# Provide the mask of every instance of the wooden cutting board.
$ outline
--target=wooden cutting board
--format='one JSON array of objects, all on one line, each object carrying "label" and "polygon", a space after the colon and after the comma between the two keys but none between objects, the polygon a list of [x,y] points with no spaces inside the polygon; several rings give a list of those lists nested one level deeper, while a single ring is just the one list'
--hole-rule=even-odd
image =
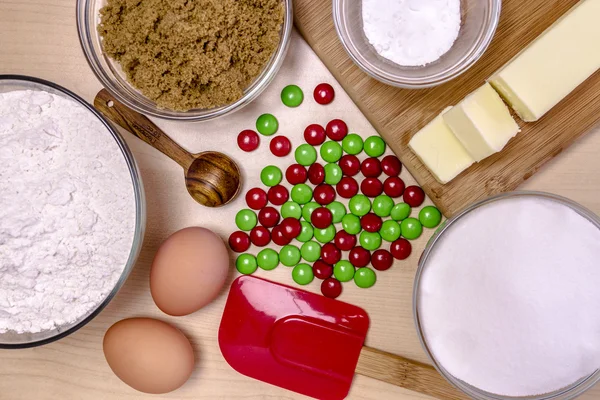
[{"label": "wooden cutting board", "polygon": [[294,0],[296,27],[365,115],[387,142],[431,198],[448,218],[473,202],[495,194],[516,189],[521,183],[530,177],[545,163],[559,154],[579,137],[590,130],[600,119],[600,72],[596,73],[537,123],[525,123],[518,120],[522,131],[503,151],[473,166],[447,185],[439,184],[408,147],[408,142],[415,133],[448,106],[457,104],[461,99],[484,83],[485,79],[508,61],[574,5],[579,0],[504,0],[501,21],[494,40],[484,56],[475,66],[455,80],[432,89],[418,90],[398,89],[378,82],[361,71],[350,59],[339,40],[333,24],[331,0]]}]

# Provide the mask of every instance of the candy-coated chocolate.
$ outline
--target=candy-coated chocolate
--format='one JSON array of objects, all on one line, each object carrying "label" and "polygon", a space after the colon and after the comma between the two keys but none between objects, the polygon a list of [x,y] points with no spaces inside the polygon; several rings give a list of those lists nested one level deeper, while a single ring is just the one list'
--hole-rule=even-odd
[{"label": "candy-coated chocolate", "polygon": [[299,164],[293,164],[287,168],[286,173],[286,178],[289,183],[293,185],[301,184],[306,182],[308,176],[307,171],[305,167]]},{"label": "candy-coated chocolate", "polygon": [[[324,244],[321,250],[321,257],[324,263],[331,265],[335,264],[341,260],[342,254],[340,250],[332,243]],[[320,278],[325,279],[326,278]],[[327,276],[328,277],[331,275]]]},{"label": "candy-coated chocolate", "polygon": [[327,208],[331,211],[333,218],[333,223],[336,224],[341,222],[343,218],[346,214],[347,213],[346,208],[342,203],[337,201],[334,201],[327,205]]},{"label": "candy-coated chocolate", "polygon": [[324,182],[325,176],[325,172],[324,168],[321,164],[317,163],[314,163],[309,167],[308,172],[308,178],[310,182],[314,185],[318,185]]},{"label": "candy-coated chocolate", "polygon": [[328,264],[322,260],[317,260],[313,265],[313,270],[314,276],[318,278],[319,279],[324,280],[331,277],[333,273],[333,265]]},{"label": "candy-coated chocolate", "polygon": [[418,186],[410,186],[405,189],[403,196],[403,200],[412,207],[415,208],[421,206],[425,199],[425,194],[422,188]]},{"label": "candy-coated chocolate", "polygon": [[371,253],[367,250],[361,247],[354,247],[350,252],[348,257],[353,266],[359,268],[367,266],[371,260]]},{"label": "candy-coated chocolate", "polygon": [[361,217],[361,226],[365,231],[370,232],[377,232],[381,229],[383,221],[380,217],[373,213],[369,213]]},{"label": "candy-coated chocolate", "polygon": [[376,178],[380,176],[382,172],[381,167],[380,161],[376,158],[370,157],[372,158],[366,158],[361,164],[361,171],[364,176],[368,178]]},{"label": "candy-coated chocolate", "polygon": [[343,139],[342,144],[343,149],[347,154],[354,155],[360,154],[362,152],[364,145],[363,139],[357,134],[353,133],[348,135]]},{"label": "candy-coated chocolate", "polygon": [[381,137],[377,136],[370,136],[365,140],[364,145],[364,151],[371,157],[379,157],[383,155],[386,149],[386,145],[384,141]]},{"label": "candy-coated chocolate", "polygon": [[260,141],[258,134],[252,130],[244,130],[239,133],[237,139],[237,143],[240,149],[246,152],[251,152],[257,149],[259,145]]},{"label": "candy-coated chocolate", "polygon": [[326,133],[328,138],[335,141],[340,141],[344,139],[348,133],[348,129],[347,124],[343,121],[339,119],[334,119],[329,122],[326,126]]},{"label": "candy-coated chocolate", "polygon": [[279,264],[279,255],[275,250],[266,248],[260,251],[257,255],[256,259],[259,267],[265,270],[272,270],[276,268]]},{"label": "candy-coated chocolate", "polygon": [[335,185],[340,182],[343,176],[342,170],[337,164],[333,163],[328,163],[324,166],[325,172],[325,182],[330,185]]},{"label": "candy-coated chocolate", "polygon": [[328,278],[323,281],[321,285],[321,291],[324,296],[330,298],[334,299],[340,296],[342,291],[342,286],[340,282],[334,278]]},{"label": "candy-coated chocolate", "polygon": [[326,83],[321,83],[315,87],[313,94],[314,99],[318,104],[325,105],[329,104],[333,101],[335,96],[335,92],[333,88],[330,84]]},{"label": "candy-coated chocolate", "polygon": [[308,185],[304,184],[297,184],[292,188],[291,195],[292,200],[297,203],[301,205],[305,204],[311,201],[313,193],[312,189]]},{"label": "candy-coated chocolate", "polygon": [[379,271],[384,271],[389,269],[393,264],[393,257],[391,253],[383,249],[379,249],[372,254],[371,261],[373,268]]},{"label": "candy-coated chocolate", "polygon": [[290,267],[294,266],[298,264],[301,258],[301,252],[299,248],[293,245],[288,244],[283,247],[280,251],[279,256],[280,262],[284,265]]},{"label": "candy-coated chocolate", "polygon": [[258,220],[261,225],[267,228],[270,228],[275,226],[279,223],[280,219],[280,213],[273,207],[268,206],[259,211]]},{"label": "candy-coated chocolate", "polygon": [[286,201],[281,207],[281,216],[284,218],[293,218],[300,219],[302,215],[302,213],[301,215],[302,210],[301,206],[297,203],[292,201]]},{"label": "candy-coated chocolate", "polygon": [[293,268],[292,273],[292,277],[295,282],[300,285],[307,285],[313,281],[314,277],[313,268],[309,265],[304,263],[300,263]]},{"label": "candy-coated chocolate", "polygon": [[381,160],[381,168],[383,172],[390,177],[399,176],[402,170],[402,165],[400,161],[396,156],[392,155],[388,155]]},{"label": "candy-coated chocolate", "polygon": [[376,197],[373,201],[372,209],[375,214],[381,217],[389,217],[394,206],[394,202],[392,198],[386,195],[381,195]]},{"label": "candy-coated chocolate", "polygon": [[283,230],[283,234],[289,239],[294,239],[300,234],[302,229],[300,221],[297,219],[289,217],[284,219],[281,223],[281,226]]},{"label": "candy-coated chocolate", "polygon": [[256,259],[253,255],[249,254],[240,254],[236,260],[236,268],[240,273],[245,274],[251,274],[255,272],[258,268],[258,264]]},{"label": "candy-coated chocolate", "polygon": [[288,85],[282,89],[281,95],[281,99],[284,105],[291,108],[298,107],[303,102],[304,96],[302,89],[296,85]]},{"label": "candy-coated chocolate", "polygon": [[393,209],[392,208],[391,216],[393,220],[397,221],[401,221],[409,217],[411,213],[412,209],[407,203],[400,203],[396,205],[395,205]]},{"label": "candy-coated chocolate", "polygon": [[244,209],[239,211],[236,215],[235,220],[236,225],[240,230],[245,231],[251,231],[257,224],[257,218],[256,213],[248,209]]},{"label": "candy-coated chocolate", "polygon": [[356,236],[348,233],[344,230],[340,230],[336,235],[334,239],[334,244],[335,242],[336,247],[342,251],[349,251],[356,246],[357,242]]},{"label": "candy-coated chocolate", "polygon": [[355,268],[348,260],[342,260],[335,264],[334,269],[334,274],[335,278],[341,282],[347,282],[353,279],[355,272]]},{"label": "candy-coated chocolate", "polygon": [[305,166],[309,166],[316,162],[317,158],[317,153],[314,147],[308,144],[302,144],[295,150],[295,159],[298,164]]},{"label": "candy-coated chocolate", "polygon": [[333,241],[336,233],[336,229],[334,225],[330,225],[326,228],[322,229],[314,229],[314,235],[315,239],[324,244]]},{"label": "candy-coated chocolate", "polygon": [[401,226],[402,236],[409,240],[413,240],[419,238],[422,233],[422,226],[419,220],[415,218],[411,218],[409,217],[402,221]]},{"label": "candy-coated chocolate", "polygon": [[397,177],[388,177],[384,182],[383,186],[385,194],[393,198],[397,198],[401,196],[404,192],[405,188],[405,183],[401,178]]},{"label": "candy-coated chocolate", "polygon": [[254,210],[259,210],[263,208],[267,205],[268,199],[267,193],[263,189],[259,188],[253,188],[248,191],[245,198],[248,206],[249,207]]},{"label": "candy-coated chocolate", "polygon": [[343,230],[352,235],[358,234],[362,229],[360,222],[360,218],[357,216],[353,214],[348,214],[343,217],[342,222],[342,224]]},{"label": "candy-coated chocolate", "polygon": [[301,255],[303,259],[309,262],[313,262],[317,261],[320,257],[321,253],[321,247],[316,241],[312,241],[305,242],[301,247]]},{"label": "candy-coated chocolate", "polygon": [[308,222],[304,221],[301,221],[301,232],[296,239],[297,240],[302,243],[310,241],[313,238],[314,234],[314,229],[312,225]]},{"label": "candy-coated chocolate", "polygon": [[320,207],[315,209],[311,215],[311,222],[315,228],[320,229],[324,229],[328,227],[332,224],[333,216],[330,210],[325,207]]},{"label": "candy-coated chocolate", "polygon": [[310,222],[311,222],[311,218],[312,214],[316,209],[320,207],[321,206],[317,203],[313,201],[310,202],[303,206],[302,211],[302,217],[305,221]]},{"label": "candy-coated chocolate", "polygon": [[401,234],[401,227],[399,223],[393,220],[388,220],[383,222],[382,226],[379,232],[383,240],[391,243],[395,241],[400,238]]},{"label": "candy-coated chocolate", "polygon": [[440,223],[442,218],[441,212],[437,208],[433,206],[426,206],[420,211],[419,216],[419,220],[424,227],[429,228],[433,228],[437,227]]},{"label": "candy-coated chocolate", "polygon": [[393,257],[398,260],[403,260],[407,259],[410,255],[412,250],[412,246],[410,242],[404,238],[400,238],[392,243],[390,247],[390,251]]},{"label": "candy-coated chocolate", "polygon": [[351,155],[347,154],[342,157],[339,162],[339,165],[342,170],[343,174],[347,176],[355,176],[360,172],[361,168],[361,164],[359,160],[355,155]]},{"label": "candy-coated chocolate", "polygon": [[321,125],[315,124],[310,124],[304,131],[304,138],[307,143],[313,146],[318,146],[324,143],[326,139],[326,134],[325,129]]},{"label": "candy-coated chocolate", "polygon": [[278,128],[278,122],[275,116],[267,113],[268,114],[263,114],[259,116],[256,122],[256,128],[259,133],[265,136],[271,136],[277,132]]},{"label": "candy-coated chocolate", "polygon": [[345,176],[340,181],[336,186],[336,189],[339,195],[343,198],[349,199],[355,196],[358,192],[359,186],[355,179],[351,177]]},{"label": "candy-coated chocolate", "polygon": [[261,172],[260,178],[262,182],[265,186],[270,187],[278,185],[282,181],[283,175],[281,170],[277,166],[271,165],[264,168]]},{"label": "candy-coated chocolate", "polygon": [[272,154],[278,157],[284,157],[288,155],[291,151],[292,146],[290,141],[287,137],[283,136],[277,136],[271,140],[270,145],[270,150]]},{"label": "candy-coated chocolate", "polygon": [[247,250],[250,246],[250,239],[247,233],[240,231],[236,231],[231,234],[228,242],[230,247],[234,252],[241,253]]},{"label": "candy-coated chocolate", "polygon": [[258,247],[263,247],[270,243],[271,239],[269,230],[262,226],[257,226],[250,231],[250,237],[252,244]]},{"label": "candy-coated chocolate", "polygon": [[360,243],[362,247],[370,251],[374,251],[380,248],[382,241],[380,234],[375,232],[375,233],[364,231],[362,231],[359,238]]},{"label": "candy-coated chocolate", "polygon": [[284,186],[280,185],[272,186],[268,191],[267,196],[270,203],[274,205],[280,206],[287,202],[289,198],[289,192]]},{"label": "candy-coated chocolate", "polygon": [[371,211],[371,202],[367,196],[359,194],[350,199],[349,204],[349,208],[351,213],[359,217],[361,217],[365,215]]},{"label": "candy-coated chocolate", "polygon": [[325,161],[329,163],[334,163],[339,161],[343,155],[343,151],[341,146],[338,142],[332,141],[327,141],[321,146],[320,151],[321,158]]},{"label": "candy-coated chocolate", "polygon": [[291,241],[292,240],[285,236],[283,227],[281,225],[277,225],[272,229],[271,234],[271,238],[274,243],[279,246],[283,246],[288,245]]},{"label": "candy-coated chocolate", "polygon": [[334,188],[330,185],[326,184],[320,184],[315,188],[313,193],[313,197],[316,202],[321,205],[327,205],[331,203],[335,200],[336,196],[336,192]]},{"label": "candy-coated chocolate", "polygon": [[371,269],[364,267],[357,270],[354,277],[354,281],[357,286],[361,288],[369,288],[373,286],[376,282],[376,276],[375,272]]},{"label": "candy-coated chocolate", "polygon": [[365,178],[361,183],[361,192],[365,195],[372,198],[381,195],[383,192],[383,185],[381,181],[377,178]]}]

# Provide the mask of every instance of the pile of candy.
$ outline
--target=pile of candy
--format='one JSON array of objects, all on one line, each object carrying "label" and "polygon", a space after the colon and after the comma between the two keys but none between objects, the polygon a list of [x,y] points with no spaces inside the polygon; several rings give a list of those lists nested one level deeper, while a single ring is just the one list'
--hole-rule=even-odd
[{"label": "pile of candy", "polygon": [[[253,274],[259,267],[265,270],[272,270],[280,264],[293,268],[291,277],[300,285],[308,285],[316,277],[323,280],[321,290],[326,297],[336,298],[342,293],[342,282],[354,281],[360,288],[369,288],[377,282],[375,270],[382,271],[391,268],[394,258],[402,261],[410,255],[412,247],[409,241],[419,238],[424,228],[436,228],[442,220],[441,212],[432,206],[424,207],[419,213],[419,219],[410,217],[412,208],[420,207],[426,198],[423,190],[417,186],[406,187],[400,176],[402,165],[396,156],[384,156],[387,144],[378,136],[372,136],[364,140],[357,134],[350,134],[344,121],[336,119],[329,122],[325,128],[316,124],[309,125],[304,132],[305,143],[295,149],[295,164],[289,166],[285,172],[285,178],[292,187],[290,192],[282,184],[284,173],[276,166],[266,166],[261,173],[261,181],[269,189],[253,188],[245,195],[248,208],[237,212],[235,223],[240,230],[230,235],[229,244],[232,250],[242,254],[237,258],[236,267],[241,274]],[[256,128],[262,135],[270,136],[276,133],[278,125],[276,118],[269,113],[258,117]],[[280,136],[271,139],[270,150],[275,156],[285,156],[291,152],[291,144],[288,138]],[[243,150],[250,151],[258,147],[259,137],[253,130],[240,132],[238,143]],[[282,101],[289,106],[297,106],[302,102],[303,92],[296,86],[292,89],[288,86],[282,92]],[[330,85],[322,84],[315,89],[315,100],[333,100],[334,94]],[[252,244],[258,247],[266,247],[272,241],[282,249],[278,252],[270,248],[262,249],[256,257],[246,252]],[[348,210],[342,202],[336,200],[337,196],[348,200]],[[357,156],[364,151],[368,157],[361,162]],[[355,178],[360,172],[364,177],[360,185]],[[383,241],[389,242],[389,251],[381,248]],[[302,243],[300,247],[290,243],[294,240]],[[401,197],[403,201],[396,204],[394,199]],[[318,154],[326,164],[318,163]],[[342,224],[339,232],[335,224]],[[385,180],[380,179],[383,173]]]}]

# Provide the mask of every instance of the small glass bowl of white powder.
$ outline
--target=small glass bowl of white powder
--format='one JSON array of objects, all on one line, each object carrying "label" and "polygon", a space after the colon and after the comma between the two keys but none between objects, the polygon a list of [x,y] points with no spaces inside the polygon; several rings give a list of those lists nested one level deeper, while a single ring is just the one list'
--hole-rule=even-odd
[{"label": "small glass bowl of white powder", "polygon": [[145,203],[142,185],[137,166],[124,140],[90,105],[73,93],[53,83],[24,76],[0,75],[0,348],[22,348],[42,345],[67,336],[91,321],[110,301],[124,283],[133,267],[141,248],[145,223]]},{"label": "small glass bowl of white powder", "polygon": [[397,87],[413,89],[432,87],[452,80],[466,71],[481,58],[491,42],[498,26],[502,0],[333,0],[333,16],[336,29],[341,42],[352,59],[363,71],[379,81]]},{"label": "small glass bowl of white powder", "polygon": [[453,384],[474,399],[485,400],[525,399],[532,400],[563,400],[575,398],[592,387],[600,378],[600,217],[570,200],[555,195],[535,192],[514,192],[493,197],[469,207],[442,226],[431,239],[421,258],[416,276],[413,302],[416,327],[423,347],[438,371]]}]

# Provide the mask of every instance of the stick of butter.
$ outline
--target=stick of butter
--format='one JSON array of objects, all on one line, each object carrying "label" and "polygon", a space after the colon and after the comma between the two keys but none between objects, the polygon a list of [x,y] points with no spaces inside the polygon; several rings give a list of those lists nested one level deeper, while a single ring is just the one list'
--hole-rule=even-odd
[{"label": "stick of butter", "polygon": [[499,95],[487,82],[486,84],[467,96],[463,101],[443,115],[445,122],[473,158],[478,162],[491,155],[502,150],[509,140],[517,134],[520,130],[517,124]]},{"label": "stick of butter", "polygon": [[525,121],[530,122],[538,120],[595,72],[600,66],[600,0],[582,0],[539,37],[490,78],[489,81],[519,115]]},{"label": "stick of butter", "polygon": [[409,146],[412,150],[421,160],[440,183],[444,184],[449,182],[475,162],[474,160],[468,153],[443,120],[442,115],[440,115],[417,133],[409,142]]}]

